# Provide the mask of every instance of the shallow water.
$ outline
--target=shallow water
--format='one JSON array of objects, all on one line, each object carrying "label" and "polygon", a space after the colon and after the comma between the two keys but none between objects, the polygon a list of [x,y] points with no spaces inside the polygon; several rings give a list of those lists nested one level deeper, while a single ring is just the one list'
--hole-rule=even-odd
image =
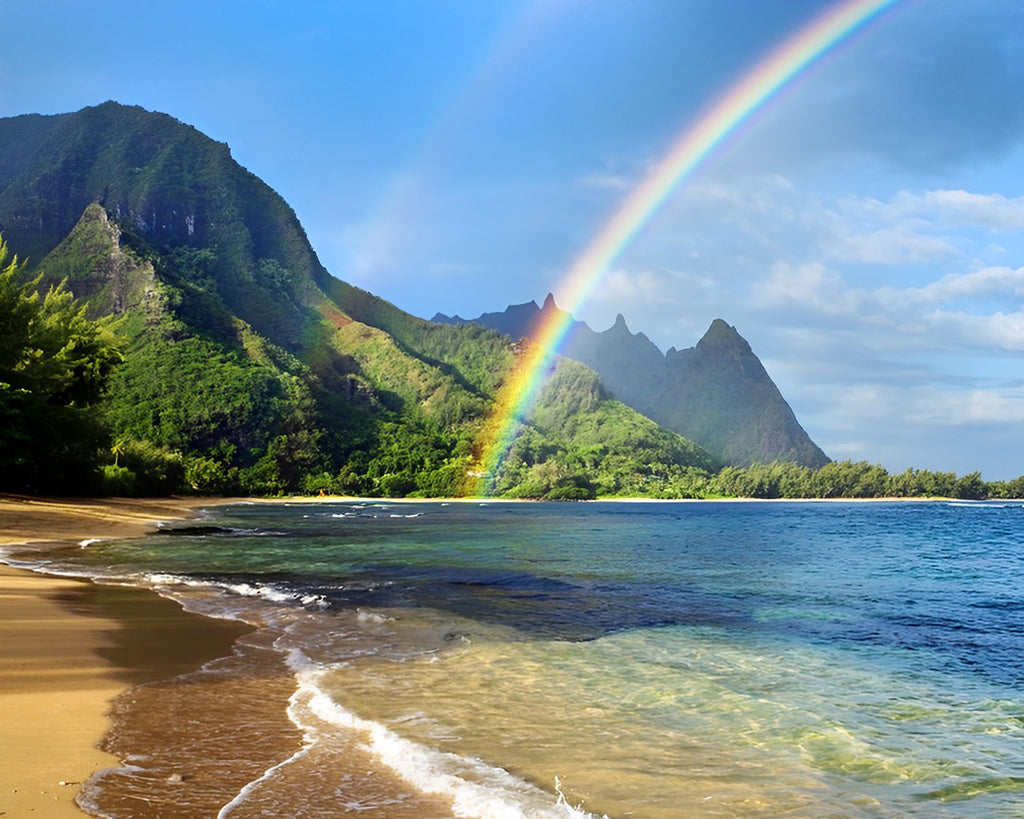
[{"label": "shallow water", "polygon": [[[210,797],[226,816],[289,815],[562,816],[580,810],[609,816],[1024,816],[1024,664],[1024,507],[1012,504],[778,503],[501,504],[267,504],[227,506],[138,542],[117,541],[33,559],[57,569],[156,587],[202,613],[240,618],[259,627],[234,657],[164,685],[148,705],[119,713],[119,735],[138,757],[133,768],[95,780],[88,789],[96,804],[168,776],[145,752],[145,731],[131,733],[189,685],[238,685],[232,697],[183,697],[179,707],[221,727],[183,763],[200,783],[228,764],[232,786]],[[139,815],[122,806],[107,815]]]}]

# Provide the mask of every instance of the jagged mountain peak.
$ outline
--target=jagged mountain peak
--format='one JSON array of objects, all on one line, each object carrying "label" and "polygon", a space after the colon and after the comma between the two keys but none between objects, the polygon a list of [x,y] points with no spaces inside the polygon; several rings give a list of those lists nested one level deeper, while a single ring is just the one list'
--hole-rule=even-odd
[{"label": "jagged mountain peak", "polygon": [[712,322],[708,329],[699,341],[694,349],[708,354],[713,350],[723,351],[728,350],[740,356],[755,356],[748,342],[740,334],[734,326],[730,325],[722,319],[716,318]]},{"label": "jagged mountain peak", "polygon": [[739,333],[735,326],[729,324],[724,320],[720,318],[715,318],[711,323],[700,342],[716,343],[714,342],[733,342],[740,341],[745,343],[745,341]]},{"label": "jagged mountain peak", "polygon": [[156,285],[155,272],[152,263],[139,259],[121,245],[121,231],[118,225],[110,220],[105,210],[94,202],[87,207],[71,232],[40,264],[47,281],[65,281],[75,297],[88,303],[88,314],[93,318],[105,315],[121,315],[134,306],[153,316],[164,308],[164,300]]},{"label": "jagged mountain peak", "polygon": [[[726,462],[745,466],[753,462],[792,461],[811,466],[821,466],[829,458],[810,440],[749,345],[736,328],[720,318],[714,319],[696,346],[679,350],[673,346],[664,354],[642,333],[631,333],[621,312],[611,327],[598,333],[582,322],[574,322],[560,351],[594,369],[615,397],[654,420],[692,440]],[[523,306],[514,306],[501,313],[482,314],[476,322],[517,337],[528,332],[531,324],[513,320]],[[558,309],[549,293],[542,309],[546,311]]]}]

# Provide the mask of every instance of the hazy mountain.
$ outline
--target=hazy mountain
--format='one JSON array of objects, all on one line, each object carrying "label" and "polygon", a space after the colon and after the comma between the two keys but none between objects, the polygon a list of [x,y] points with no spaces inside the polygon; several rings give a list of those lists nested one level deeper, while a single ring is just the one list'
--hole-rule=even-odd
[{"label": "hazy mountain", "polygon": [[621,313],[611,328],[599,333],[559,309],[550,293],[542,307],[533,302],[511,306],[501,313],[486,313],[472,320],[436,314],[433,321],[461,324],[471,321],[496,330],[514,339],[528,336],[538,321],[555,313],[571,327],[560,351],[595,370],[615,397],[650,418],[696,442],[724,462],[737,465],[789,461],[816,468],[830,460],[807,435],[750,346],[734,328],[717,318],[695,347],[663,353],[642,333],[631,333]]},{"label": "hazy mountain", "polygon": [[[465,492],[467,473],[476,468],[480,435],[500,385],[517,363],[520,349],[501,334],[475,325],[458,327],[426,322],[327,274],[292,210],[272,189],[233,160],[227,146],[164,114],[110,102],[69,114],[0,119],[0,232],[10,247],[50,281],[66,279],[94,316],[117,314],[126,360],[117,368],[103,409],[114,439],[149,465],[178,463],[190,485],[203,490],[270,492],[291,489],[437,495]],[[687,468],[715,466],[705,451],[611,399],[592,372],[563,360],[503,469],[491,478],[500,492],[555,497],[648,492],[654,468],[661,489]]]}]

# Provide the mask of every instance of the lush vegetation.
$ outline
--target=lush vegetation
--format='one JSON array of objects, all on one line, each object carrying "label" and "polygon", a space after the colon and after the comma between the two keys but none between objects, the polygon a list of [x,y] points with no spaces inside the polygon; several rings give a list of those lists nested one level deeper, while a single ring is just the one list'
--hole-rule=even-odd
[{"label": "lush vegetation", "polygon": [[737,497],[769,499],[836,498],[940,497],[973,500],[1008,498],[1024,498],[1024,476],[1008,481],[985,482],[978,471],[959,476],[952,472],[937,472],[911,468],[893,475],[881,466],[864,462],[841,461],[829,463],[819,468],[810,468],[790,463],[755,464],[745,468],[728,466],[715,473],[691,473],[689,484],[671,487],[669,496],[690,497]]},{"label": "lush vegetation", "polygon": [[26,282],[16,257],[10,259],[7,247],[0,239],[0,488],[21,491],[70,491],[97,488],[96,469],[106,433],[95,408],[112,370],[122,358],[109,321],[95,322],[86,319],[85,310],[60,283],[40,294],[38,278]]},{"label": "lush vegetation", "polygon": [[528,423],[514,439],[508,453],[493,480],[492,492],[513,497],[568,500],[610,496],[650,495],[659,480],[717,467],[713,458],[690,441],[658,425],[608,397],[595,373],[572,360],[559,359]]},{"label": "lush vegetation", "polygon": [[[370,294],[336,281],[325,293],[278,262],[263,260],[251,278],[265,304],[281,299],[292,305],[298,328],[273,340],[239,316],[216,260],[222,249],[163,245],[92,204],[69,234],[39,265],[47,280],[65,276],[97,316],[114,313],[125,360],[112,374],[99,408],[112,445],[102,469],[107,491],[127,494],[182,491],[222,494],[336,493],[387,496],[454,496],[478,488],[467,476],[479,463],[478,439],[501,382],[515,362],[517,352],[505,337],[476,326],[448,327],[414,318]],[[496,491],[515,497],[580,498],[627,493],[653,472],[668,474],[685,467],[714,468],[714,461],[696,446],[607,397],[593,372],[566,360],[559,367],[501,473]]]}]

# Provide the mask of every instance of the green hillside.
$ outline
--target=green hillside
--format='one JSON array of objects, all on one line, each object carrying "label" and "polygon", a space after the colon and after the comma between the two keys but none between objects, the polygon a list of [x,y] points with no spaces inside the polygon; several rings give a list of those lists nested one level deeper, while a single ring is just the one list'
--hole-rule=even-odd
[{"label": "green hillside", "polygon": [[[0,233],[47,285],[63,280],[93,318],[112,317],[124,361],[111,372],[96,418],[107,437],[96,456],[108,491],[162,492],[173,491],[276,493],[289,491],[438,496],[458,494],[479,457],[477,440],[498,389],[515,362],[516,351],[506,337],[477,326],[454,327],[425,322],[329,275],[318,261],[292,209],[266,184],[234,162],[227,147],[164,114],[107,103],[71,114],[0,119]],[[516,444],[534,443],[529,462],[505,473],[497,491],[510,495],[564,497],[623,492],[625,486],[654,487],[650,474],[712,465],[707,453],[607,397],[589,370],[564,378],[561,367]],[[4,488],[45,489],[45,482],[23,487],[9,474]],[[541,466],[557,477],[538,479]]]}]

